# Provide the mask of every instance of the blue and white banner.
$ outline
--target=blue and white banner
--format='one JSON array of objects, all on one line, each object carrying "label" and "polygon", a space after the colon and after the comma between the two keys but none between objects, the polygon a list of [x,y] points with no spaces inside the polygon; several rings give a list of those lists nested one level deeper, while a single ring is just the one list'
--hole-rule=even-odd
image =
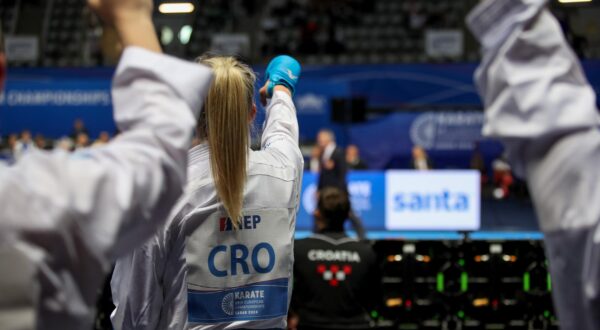
[{"label": "blue and white banner", "polygon": [[192,323],[210,324],[217,323],[239,321],[261,320],[270,319],[287,315],[288,289],[288,278],[262,282],[246,286],[219,291],[202,291],[188,290],[188,320]]},{"label": "blue and white banner", "polygon": [[[455,171],[412,171],[393,170],[384,172],[370,171],[348,173],[348,187],[354,212],[361,218],[366,229],[370,231],[393,230],[430,230],[434,231],[457,230],[471,231],[479,229],[481,221],[481,210],[480,176],[479,172],[467,170]],[[313,230],[313,213],[316,206],[316,196],[318,176],[312,173],[305,173],[302,190],[301,205],[297,218],[297,230]]]},{"label": "blue and white banner", "polygon": [[[295,99],[298,111],[301,140],[312,140],[319,129],[326,127],[336,130],[339,144],[359,143],[362,137],[352,132],[347,136],[341,126],[331,123],[331,99],[337,97],[365,97],[368,101],[368,107],[394,109],[413,105],[425,110],[427,106],[460,108],[465,106],[471,109],[482,105],[473,82],[473,75],[477,63],[453,63],[446,64],[364,65],[303,66],[302,78],[297,87]],[[114,131],[110,101],[110,86],[113,69],[83,68],[41,69],[9,68],[4,102],[0,102],[0,135],[27,129],[52,137],[58,137],[70,133],[74,118],[83,118],[93,137],[101,130]],[[600,92],[600,61],[584,61],[583,66],[589,81],[596,92]],[[383,169],[385,164],[374,159],[368,159],[373,161],[372,168]],[[259,124],[265,114],[260,111],[257,118]],[[255,67],[256,72],[264,72],[264,67]],[[408,139],[409,127],[402,137]],[[378,131],[379,135],[385,133],[389,135],[390,131]]]},{"label": "blue and white banner", "polygon": [[0,97],[0,134],[18,133],[24,130],[29,130],[34,134],[42,134],[51,138],[59,138],[70,134],[72,130],[74,119],[82,119],[93,140],[102,131],[106,131],[112,134],[116,129],[113,117],[110,87],[110,80],[41,80],[9,80],[5,91]]},{"label": "blue and white banner", "polygon": [[480,203],[481,197],[479,172],[475,171],[389,171],[386,175],[386,229],[391,230],[442,230],[471,231],[479,229],[481,220]]},{"label": "blue and white banner", "polygon": [[[348,187],[353,211],[363,220],[365,227],[375,230],[385,230],[383,219],[385,215],[385,173],[377,171],[358,171],[356,172],[350,172],[348,176]],[[302,184],[301,206],[298,212],[297,219],[297,228],[301,230],[312,230],[313,222],[313,214],[317,204],[317,195],[318,175],[309,172],[305,172]]]}]

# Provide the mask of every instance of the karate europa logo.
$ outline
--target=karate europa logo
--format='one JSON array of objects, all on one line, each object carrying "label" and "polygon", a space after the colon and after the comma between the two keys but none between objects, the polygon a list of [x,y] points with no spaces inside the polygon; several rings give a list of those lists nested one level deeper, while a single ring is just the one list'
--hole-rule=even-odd
[{"label": "karate europa logo", "polygon": [[221,307],[224,313],[230,316],[234,316],[234,301],[235,301],[233,293],[229,293],[223,297],[222,304],[221,302]]},{"label": "karate europa logo", "polygon": [[420,115],[415,119],[410,128],[410,135],[411,141],[414,145],[418,145],[428,150],[470,150],[475,142],[482,139],[481,132],[484,117],[482,113],[460,112],[440,112],[438,113],[425,113]]}]

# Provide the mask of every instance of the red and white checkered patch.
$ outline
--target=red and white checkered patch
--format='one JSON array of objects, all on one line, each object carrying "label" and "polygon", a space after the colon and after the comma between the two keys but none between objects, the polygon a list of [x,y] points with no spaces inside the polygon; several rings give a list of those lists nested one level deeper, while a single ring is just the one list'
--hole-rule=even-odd
[{"label": "red and white checkered patch", "polygon": [[345,281],[348,275],[352,274],[352,267],[349,265],[344,265],[340,267],[340,265],[333,264],[328,267],[322,263],[317,266],[317,273],[322,275],[323,280],[328,281],[331,286],[337,287],[341,281]]}]

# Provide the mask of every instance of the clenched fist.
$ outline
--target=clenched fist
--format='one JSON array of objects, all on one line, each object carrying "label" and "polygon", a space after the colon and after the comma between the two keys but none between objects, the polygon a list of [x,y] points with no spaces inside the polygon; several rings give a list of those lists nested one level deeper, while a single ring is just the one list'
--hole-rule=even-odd
[{"label": "clenched fist", "polygon": [[105,22],[105,23],[113,25],[123,21],[134,19],[151,19],[153,8],[153,0],[88,0],[88,3],[91,9],[99,15]]},{"label": "clenched fist", "polygon": [[125,48],[132,46],[140,47],[155,52],[161,52],[160,44],[156,35],[155,28],[152,21],[153,7],[153,0],[88,0],[88,4],[93,11],[97,13],[106,24],[114,26],[119,36],[121,43]]}]

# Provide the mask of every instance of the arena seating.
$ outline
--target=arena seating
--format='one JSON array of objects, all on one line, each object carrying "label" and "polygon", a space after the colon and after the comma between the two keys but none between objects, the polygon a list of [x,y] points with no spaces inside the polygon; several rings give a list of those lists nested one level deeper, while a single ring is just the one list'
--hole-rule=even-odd
[{"label": "arena seating", "polygon": [[44,53],[42,62],[44,66],[82,66],[82,55],[83,41],[85,34],[85,28],[83,14],[85,2],[76,0],[52,0],[49,6],[49,13],[47,13],[48,27],[44,38],[45,42]]},{"label": "arena seating", "polygon": [[[260,2],[256,0],[232,0],[222,1],[210,0],[201,3],[202,9],[195,11],[191,26],[193,30],[189,43],[178,48],[176,55],[192,58],[211,50],[212,37],[217,33],[233,33],[246,35],[251,42],[251,50],[243,58],[253,64],[261,63],[280,53],[292,53],[308,64],[342,64],[476,61],[479,57],[478,46],[465,28],[464,17],[477,0],[456,1],[444,0],[416,1],[377,0],[371,1],[345,0],[272,0]],[[86,2],[78,0],[50,0],[39,3],[45,7],[44,30],[40,31],[41,53],[39,63],[18,65],[66,66],[92,66],[113,63],[89,53],[101,48],[101,41],[84,8]],[[430,29],[459,31],[464,37],[464,51],[461,55],[449,57],[431,57],[425,53],[425,34]],[[0,4],[0,19],[7,34],[19,33],[16,29],[20,8],[24,5],[22,0],[3,0]],[[587,41],[586,37],[572,34],[568,37],[580,55],[593,58],[600,56],[600,48]],[[564,19],[564,28],[569,32],[569,16],[560,11],[556,4],[550,4]]]},{"label": "arena seating", "polygon": [[14,31],[16,20],[18,13],[17,13],[20,1],[18,0],[3,0],[0,4],[0,20],[2,23],[2,29],[6,35]]}]

